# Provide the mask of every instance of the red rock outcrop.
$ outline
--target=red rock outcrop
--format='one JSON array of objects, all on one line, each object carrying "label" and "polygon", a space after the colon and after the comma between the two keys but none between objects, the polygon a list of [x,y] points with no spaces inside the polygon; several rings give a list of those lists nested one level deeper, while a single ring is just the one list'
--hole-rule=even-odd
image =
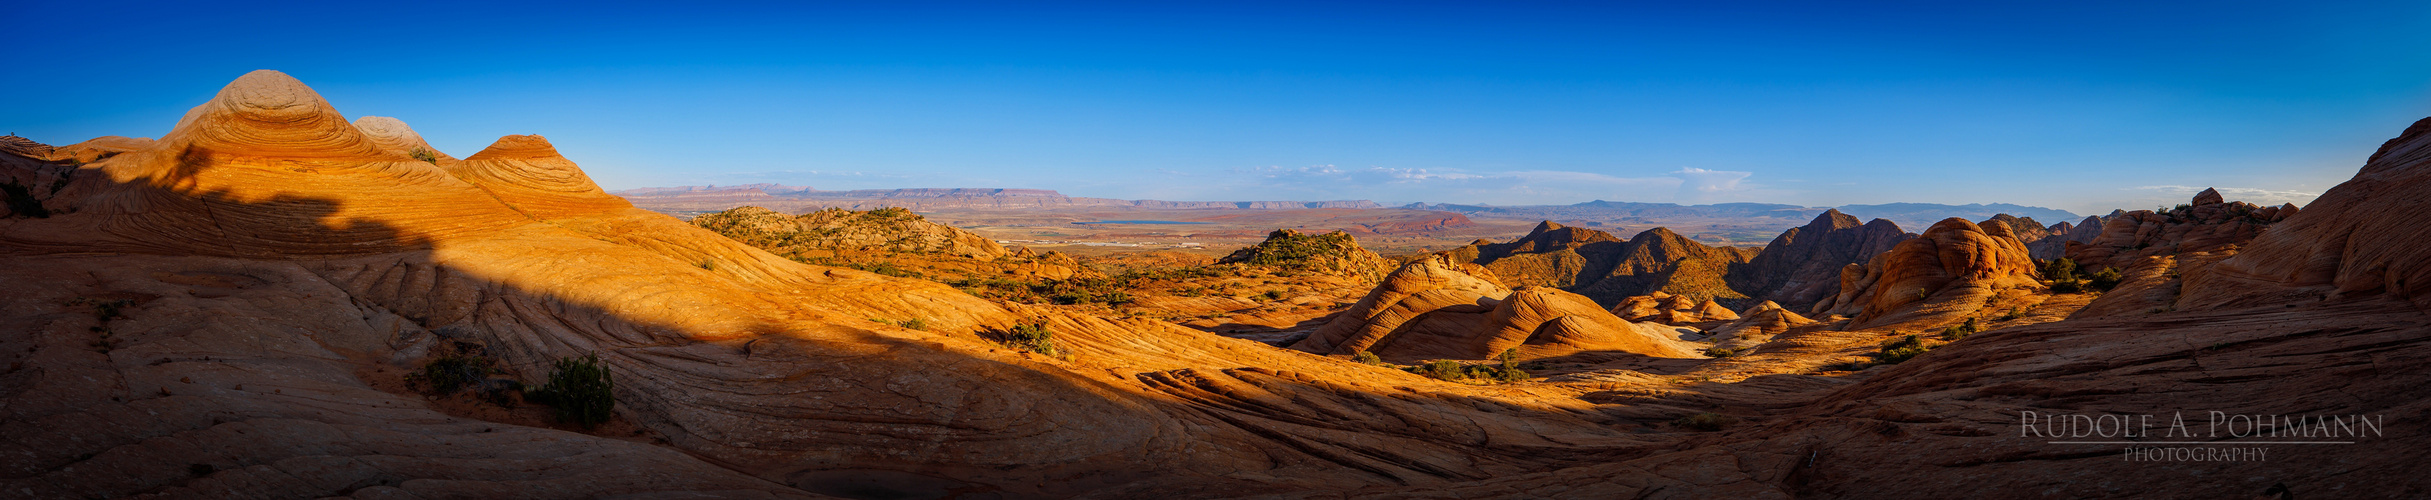
[{"label": "red rock outcrop", "polygon": [[2224,202],[2216,190],[2207,189],[2194,197],[2193,203],[2162,212],[2143,210],[2122,213],[2105,221],[2100,235],[2085,243],[2066,245],[2065,256],[2077,262],[2079,268],[2090,272],[2108,267],[2123,269],[2146,257],[2223,250],[2232,248],[2254,238],[2271,225],[2296,214],[2299,210],[2294,206],[2263,207],[2244,202]]},{"label": "red rock outcrop", "polygon": [[2353,179],[2328,190],[2298,213],[2291,206],[2261,217],[2281,220],[2256,237],[2234,256],[2204,269],[2187,271],[2183,294],[2176,303],[2179,308],[2203,308],[2317,298],[2334,300],[2381,296],[2404,300],[2431,311],[2431,227],[2415,221],[2420,214],[2431,213],[2431,118],[2416,122],[2373,154]]},{"label": "red rock outcrop", "polygon": [[2001,224],[1980,225],[1953,217],[1936,224],[1916,239],[1904,242],[1861,267],[1852,265],[1843,270],[1841,293],[1816,305],[1818,313],[1851,316],[1850,329],[1859,329],[1898,324],[1947,322],[1975,312],[2002,290],[2039,289],[2033,265],[2023,245]]},{"label": "red rock outcrop", "polygon": [[1731,269],[1729,283],[1731,287],[1752,297],[1800,308],[1806,308],[1838,292],[1841,270],[1848,265],[1865,263],[1874,257],[1915,236],[1904,232],[1895,223],[1881,218],[1861,224],[1857,219],[1835,210],[1826,210],[1807,225],[1785,231],[1745,264]]}]

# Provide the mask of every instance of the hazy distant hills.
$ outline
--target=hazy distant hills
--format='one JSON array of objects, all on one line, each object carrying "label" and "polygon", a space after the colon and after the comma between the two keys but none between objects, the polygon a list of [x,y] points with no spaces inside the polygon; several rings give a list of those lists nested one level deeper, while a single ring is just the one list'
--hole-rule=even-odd
[{"label": "hazy distant hills", "polygon": [[1581,220],[1714,218],[1718,219],[1773,218],[1789,220],[1793,225],[1806,222],[1828,209],[1836,209],[1860,220],[1888,219],[1906,228],[1921,228],[1950,217],[1979,220],[2003,213],[2041,220],[2075,220],[2083,217],[2064,210],[2002,203],[1957,205],[1922,203],[1897,203],[1870,205],[1848,205],[1837,207],[1803,207],[1794,205],[1757,203],[1726,203],[1703,205],[1682,205],[1669,203],[1617,202],[1599,200],[1567,205],[1503,206],[1413,203],[1400,208],[1446,211],[1477,217],[1559,220]]},{"label": "hazy distant hills", "polygon": [[[647,199],[658,204],[676,203],[713,205],[789,201],[853,209],[866,209],[891,206],[914,209],[957,208],[1039,208],[1086,206],[1173,209],[1252,209],[1385,208],[1369,200],[1295,201],[1174,201],[1073,197],[1045,189],[965,188],[922,188],[822,191],[809,187],[774,184],[751,184],[728,186],[689,186],[630,189],[611,193],[630,199]],[[1923,203],[1898,203],[1820,207],[1759,203],[1690,204],[1596,201],[1565,205],[1496,206],[1414,202],[1397,208],[1444,211],[1479,217],[1551,220],[1672,219],[1691,218],[1781,218],[1799,225],[1832,208],[1862,220],[1886,218],[1906,227],[1924,227],[1951,216],[1979,221],[2002,213],[2040,220],[2075,220],[2083,217],[2064,210],[2003,203],[1954,205]]]}]

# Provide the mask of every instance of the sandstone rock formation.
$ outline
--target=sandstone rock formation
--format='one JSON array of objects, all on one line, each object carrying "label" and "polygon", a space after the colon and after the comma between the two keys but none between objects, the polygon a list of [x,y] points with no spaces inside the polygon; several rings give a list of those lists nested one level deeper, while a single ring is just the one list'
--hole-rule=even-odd
[{"label": "sandstone rock formation", "polygon": [[1908,323],[1931,324],[1950,321],[1978,311],[2002,291],[2039,289],[2033,264],[2025,249],[2004,224],[1981,225],[1955,218],[1937,223],[1916,239],[1903,242],[1865,265],[1844,268],[1839,294],[1815,305],[1818,313],[1852,316],[1851,329]]},{"label": "sandstone rock formation", "polygon": [[1479,266],[1438,255],[1412,261],[1395,270],[1362,299],[1291,348],[1323,354],[1349,353],[1370,350],[1379,342],[1422,315],[1449,307],[1454,312],[1481,313],[1512,292],[1499,284],[1491,271]]},{"label": "sandstone rock formation", "polygon": [[1747,262],[1750,253],[1726,247],[1709,247],[1662,228],[1649,229],[1625,241],[1600,231],[1564,226],[1546,220],[1527,235],[1507,243],[1476,244],[1442,252],[1454,258],[1483,265],[1514,286],[1549,286],[1571,291],[1606,304],[1614,304],[1622,298],[1658,291],[1700,299],[1745,297],[1727,285],[1723,278],[1732,265]]},{"label": "sandstone rock formation", "polygon": [[2216,190],[2208,189],[2194,196],[2193,203],[2162,212],[2143,210],[2122,213],[2107,219],[2100,235],[2085,243],[2066,245],[2066,256],[2078,263],[2079,267],[2090,271],[2108,267],[2125,269],[2144,257],[2223,250],[2251,240],[2271,225],[2296,214],[2299,210],[2294,206],[2263,207],[2244,202],[2223,202]]},{"label": "sandstone rock formation", "polygon": [[1765,301],[1750,309],[1742,318],[1712,329],[1705,340],[1720,341],[1737,341],[1736,344],[1751,344],[1769,340],[1771,336],[1786,333],[1793,329],[1819,324],[1819,322],[1797,314],[1771,301]]},{"label": "sandstone rock formation", "polygon": [[[2221,261],[2187,266],[2178,311],[2009,327],[1969,336],[1898,364],[1859,371],[1802,369],[1736,376],[1796,354],[1840,359],[1883,341],[1875,332],[1790,331],[1746,356],[1718,359],[1591,355],[1686,347],[1612,316],[1579,295],[1545,288],[1504,289],[1478,268],[1439,255],[1403,266],[1362,303],[1359,325],[1326,337],[1333,348],[1366,335],[1371,320],[1401,318],[1369,343],[1471,321],[1470,336],[1383,349],[1512,349],[1598,363],[1563,380],[1481,388],[1136,319],[1112,319],[985,301],[935,283],[794,262],[655,213],[601,202],[537,137],[513,137],[458,163],[417,160],[370,139],[297,81],[265,70],[241,78],[153,145],[81,165],[0,152],[0,176],[68,181],[21,193],[44,213],[0,216],[0,348],[0,489],[24,497],[745,498],[895,497],[1654,498],[2252,497],[2275,489],[2306,497],[2416,497],[2431,460],[2431,400],[2431,315],[2426,315],[2424,233],[2403,217],[2430,207],[2431,121],[2421,122],[2377,153],[2358,176]],[[2381,416],[2381,430],[2329,451],[2272,449],[2269,461],[2123,462],[2120,447],[2021,435],[2020,411],[2091,415]],[[444,346],[477,344],[513,378],[538,380],[554,360],[594,353],[615,375],[615,428],[553,427],[524,407],[463,406],[413,392],[403,380]],[[1848,303],[1867,308],[1913,288],[1934,299],[2017,284],[2024,249],[2002,228],[1950,220],[1855,269]],[[1052,333],[1052,349],[1004,340],[1015,328]],[[1857,318],[1890,324],[1922,307],[1912,303]],[[1796,322],[1761,305],[1746,316]],[[923,318],[925,330],[887,323]]]},{"label": "sandstone rock formation", "polygon": [[1862,224],[1855,218],[1834,210],[1828,210],[1806,225],[1785,231],[1746,264],[1730,270],[1729,283],[1731,287],[1752,297],[1800,308],[1808,307],[1839,291],[1841,269],[1853,264],[1864,264],[1874,257],[1916,236],[1905,232],[1889,220],[1878,219]]},{"label": "sandstone rock formation", "polygon": [[1408,362],[1430,359],[1485,359],[1509,349],[1521,349],[1523,357],[1546,357],[1584,351],[1611,351],[1661,357],[1694,358],[1697,346],[1678,340],[1678,332],[1656,325],[1636,324],[1614,316],[1582,296],[1542,286],[1505,290],[1493,283],[1490,271],[1437,254],[1402,266],[1362,300],[1292,348],[1323,354],[1351,354],[1367,350],[1389,361]]},{"label": "sandstone rock formation", "polygon": [[2103,218],[2096,216],[2090,216],[2078,223],[2060,222],[2048,228],[2048,236],[2027,242],[2030,257],[2037,259],[2048,260],[2064,257],[2067,246],[2070,242],[2081,243],[2091,242],[2102,234],[2104,222]]},{"label": "sandstone rock formation", "polygon": [[[2177,308],[2211,308],[2244,304],[2322,299],[2336,300],[2378,296],[2407,301],[2431,311],[2431,229],[2415,220],[2431,206],[2431,119],[2418,121],[2373,154],[2355,178],[2330,189],[2298,213],[2293,206],[2247,211],[2248,217],[2281,221],[2257,236],[2236,255],[2200,271],[2189,270]],[[2234,216],[2238,207],[2232,204],[2197,205],[2222,208],[2216,211],[2193,210],[2193,216]],[[2210,232],[2244,234],[2243,228]]]},{"label": "sandstone rock formation", "polygon": [[1702,301],[1696,301],[1684,296],[1673,295],[1658,291],[1651,294],[1624,298],[1610,311],[1620,318],[1631,321],[1645,321],[1675,325],[1735,320],[1740,319],[1739,315],[1709,298]]}]

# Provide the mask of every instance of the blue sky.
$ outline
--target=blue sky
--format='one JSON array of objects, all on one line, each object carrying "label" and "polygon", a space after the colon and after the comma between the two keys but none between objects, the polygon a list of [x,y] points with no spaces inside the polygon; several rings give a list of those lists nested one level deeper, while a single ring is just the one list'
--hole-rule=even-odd
[{"label": "blue sky", "polygon": [[512,7],[381,2],[236,6],[86,2],[16,2],[2,8],[15,22],[0,129],[59,145],[102,135],[158,136],[228,81],[252,69],[279,69],[306,81],[347,114],[401,117],[442,150],[465,157],[503,134],[542,133],[608,188],[773,182],[833,189],[912,187],[1029,187],[1085,196],[1187,200],[1340,199],[1508,204],[1759,201],[1817,206],[1882,202],[2017,203],[2092,212],[2180,203],[2202,186],[2222,186],[2232,199],[2300,203],[2351,175],[2373,148],[2431,110],[2431,4],[2307,2],[2116,5],[2112,2],[1737,3],[1689,8],[1603,3],[1248,3],[764,5],[708,2]]}]

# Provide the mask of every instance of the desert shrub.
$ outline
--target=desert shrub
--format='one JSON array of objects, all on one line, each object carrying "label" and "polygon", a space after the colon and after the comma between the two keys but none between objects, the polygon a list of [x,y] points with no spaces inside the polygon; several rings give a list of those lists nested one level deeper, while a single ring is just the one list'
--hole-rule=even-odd
[{"label": "desert shrub", "polygon": [[429,150],[417,147],[410,152],[410,156],[414,159],[427,162],[437,166],[438,158],[435,153]]},{"label": "desert shrub", "polygon": [[847,264],[850,268],[893,277],[914,278],[921,278],[922,274],[885,262],[865,264]]},{"label": "desert shrub", "polygon": [[1727,358],[1736,356],[1742,354],[1738,350],[1722,347],[1715,347],[1704,350],[1704,354],[1713,358]]},{"label": "desert shrub", "polygon": [[2123,282],[2122,274],[2115,268],[2106,267],[2101,271],[2091,274],[2088,278],[2086,286],[2091,289],[2105,292],[2113,289]]},{"label": "desert shrub", "polygon": [[1929,349],[1917,335],[1911,334],[1898,339],[1885,342],[1878,353],[1874,355],[1879,364],[1896,364],[1910,359],[1922,354]]},{"label": "desert shrub", "polygon": [[1052,332],[1043,324],[1017,324],[1007,330],[988,332],[985,336],[996,342],[1009,348],[1051,356],[1060,355],[1061,351],[1056,347]]},{"label": "desert shrub", "polygon": [[481,384],[498,371],[494,361],[469,350],[459,350],[437,357],[425,364],[422,370],[407,375],[407,383],[426,393],[441,396],[450,395]]},{"label": "desert shrub", "polygon": [[916,318],[899,321],[897,325],[903,328],[914,330],[926,330],[928,326],[924,319]]},{"label": "desert shrub", "polygon": [[1460,362],[1448,360],[1438,360],[1404,369],[1423,376],[1449,381],[1487,383],[1509,383],[1523,381],[1529,378],[1526,372],[1515,367],[1503,365],[1464,365]]},{"label": "desert shrub", "polygon": [[1672,422],[1674,426],[1692,430],[1708,432],[1721,430],[1737,422],[1734,418],[1716,413],[1706,412],[1683,417]]},{"label": "desert shrub", "polygon": [[1378,355],[1368,351],[1362,350],[1356,352],[1353,356],[1353,360],[1360,363],[1372,365],[1383,365],[1384,363]]},{"label": "desert shrub", "polygon": [[1510,348],[1503,351],[1494,358],[1504,367],[1510,367],[1514,366],[1518,355],[1516,348]]},{"label": "desert shrub", "polygon": [[1284,297],[1285,293],[1280,290],[1269,290],[1257,295],[1261,300],[1270,302],[1280,300]]},{"label": "desert shrub", "polygon": [[50,214],[40,201],[33,196],[26,187],[12,182],[0,183],[0,198],[4,198],[8,209],[16,215],[37,218],[47,218]]},{"label": "desert shrub", "polygon": [[1472,379],[1488,381],[1496,383],[1513,383],[1527,380],[1529,376],[1526,372],[1508,364],[1501,365],[1478,365],[1467,367],[1466,374]]},{"label": "desert shrub", "polygon": [[2040,271],[2045,279],[2056,282],[2063,281],[2073,281],[2078,279],[2077,275],[2078,265],[2071,259],[2062,257],[2052,260],[2038,262]]},{"label": "desert shrub", "polygon": [[1421,375],[1442,380],[1455,381],[1464,380],[1467,376],[1460,363],[1448,360],[1437,360],[1414,367],[1415,372]]},{"label": "desert shrub", "polygon": [[559,422],[578,424],[586,428],[594,427],[610,418],[614,403],[612,378],[608,368],[602,364],[595,353],[579,357],[570,357],[557,360],[546,384],[526,394],[526,399],[552,406]]},{"label": "desert shrub", "polygon": [[1979,321],[1975,318],[1969,317],[1964,324],[1951,326],[1944,329],[1940,334],[1940,338],[1946,341],[1954,341],[1971,335],[1979,332],[1981,328]]},{"label": "desert shrub", "polygon": [[2025,313],[2023,308],[2014,308],[1996,319],[1996,321],[2006,321],[2018,319],[2023,317]]}]

